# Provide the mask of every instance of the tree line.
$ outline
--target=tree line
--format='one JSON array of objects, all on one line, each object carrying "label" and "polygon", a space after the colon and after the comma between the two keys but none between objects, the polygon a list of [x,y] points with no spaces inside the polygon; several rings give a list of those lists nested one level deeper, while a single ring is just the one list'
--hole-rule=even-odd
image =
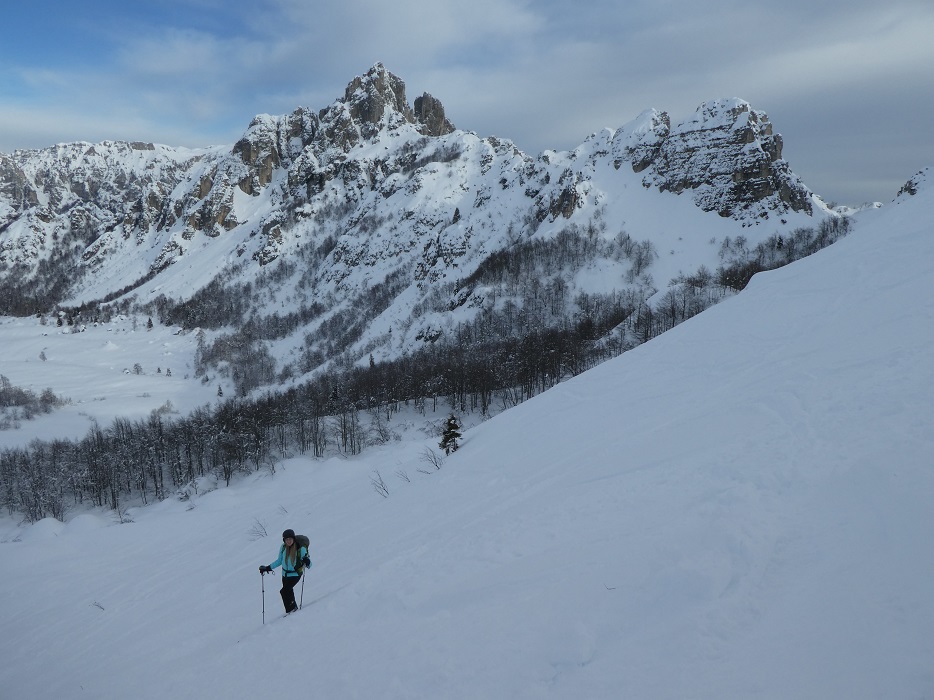
[{"label": "tree line", "polygon": [[[424,413],[442,411],[490,413],[517,405],[565,380],[654,337],[746,286],[753,272],[781,266],[832,243],[848,231],[847,219],[838,219],[812,229],[799,229],[786,237],[776,235],[751,249],[742,236],[721,245],[722,265],[712,272],[705,268],[673,280],[660,300],[649,305],[640,286],[608,294],[578,294],[572,299],[560,273],[542,277],[544,262],[552,258],[539,243],[531,244],[527,256],[503,255],[460,284],[467,290],[483,286],[489,294],[492,282],[501,277],[499,290],[520,292],[503,303],[484,305],[473,318],[431,338],[419,351],[391,361],[344,362],[298,386],[253,397],[251,381],[241,380],[240,394],[180,417],[167,407],[143,419],[118,418],[107,426],[95,426],[80,440],[34,441],[25,447],[0,449],[0,506],[31,521],[46,517],[62,518],[70,506],[87,503],[120,511],[127,503],[146,503],[190,492],[202,477],[210,476],[227,484],[238,473],[274,468],[277,461],[288,455],[360,454],[367,446],[392,440],[391,418],[405,405]],[[260,385],[272,382],[275,362],[261,342],[263,335],[281,333],[276,323],[257,322],[198,350],[202,372],[210,362],[232,362],[233,371],[260,373]],[[553,244],[583,264],[588,234]],[[355,320],[364,323],[390,299],[396,281],[372,296],[371,305]],[[650,256],[652,251],[622,235],[613,243],[622,255]],[[330,342],[331,352],[341,348],[340,334],[353,336],[356,332],[336,322]],[[465,303],[469,294],[453,297]]]}]

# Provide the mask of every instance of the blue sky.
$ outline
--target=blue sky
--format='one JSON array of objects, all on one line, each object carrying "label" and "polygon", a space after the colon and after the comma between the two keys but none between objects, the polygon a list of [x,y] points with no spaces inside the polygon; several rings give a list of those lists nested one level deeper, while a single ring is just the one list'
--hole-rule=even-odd
[{"label": "blue sky", "polygon": [[596,130],[619,127],[650,106],[670,113],[674,122],[689,116],[702,101],[738,96],[767,113],[785,142],[784,156],[805,182],[824,198],[853,205],[868,200],[888,201],[911,175],[934,162],[934,40],[934,4],[927,0],[787,0],[781,3],[732,0],[616,0],[593,0],[584,6],[548,0],[422,0],[318,2],[311,0],[153,0],[136,2],[35,0],[4,9],[0,48],[0,153],[76,140],[133,139],[186,147],[235,142],[256,113],[283,114],[300,105],[321,109],[343,94],[344,85],[379,61],[406,82],[409,100],[426,91],[443,101],[449,118],[461,129],[508,138],[533,156],[546,148],[571,149]]}]

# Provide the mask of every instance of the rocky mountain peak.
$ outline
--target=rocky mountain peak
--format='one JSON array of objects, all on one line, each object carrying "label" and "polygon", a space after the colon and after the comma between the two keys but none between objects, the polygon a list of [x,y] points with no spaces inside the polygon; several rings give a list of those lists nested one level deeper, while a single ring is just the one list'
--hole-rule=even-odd
[{"label": "rocky mountain peak", "polygon": [[790,211],[811,212],[810,191],[804,186],[782,158],[782,137],[774,132],[766,113],[754,109],[744,100],[731,98],[714,100],[701,104],[693,115],[672,127],[666,113],[649,110],[619,131],[614,140],[619,160],[628,160],[636,173],[646,170],[645,185],[676,193],[690,191],[696,204],[705,211],[715,211],[725,217],[734,217],[738,214],[766,217],[770,214]]},{"label": "rocky mountain peak", "polygon": [[376,63],[365,75],[356,77],[347,85],[343,98],[320,113],[321,120],[327,124],[328,135],[335,144],[345,148],[355,145],[359,138],[370,139],[376,137],[381,130],[396,128],[404,124],[412,124],[421,133],[427,136],[438,136],[453,132],[456,128],[446,117],[442,103],[427,93],[416,99],[414,108],[407,102],[405,82],[386,69],[382,63]]},{"label": "rocky mountain peak", "polygon": [[344,103],[349,107],[350,114],[355,121],[375,125],[379,125],[387,111],[399,113],[408,121],[414,121],[413,111],[406,101],[405,84],[402,80],[387,70],[381,63],[376,63],[366,74],[354,78],[345,89]]}]

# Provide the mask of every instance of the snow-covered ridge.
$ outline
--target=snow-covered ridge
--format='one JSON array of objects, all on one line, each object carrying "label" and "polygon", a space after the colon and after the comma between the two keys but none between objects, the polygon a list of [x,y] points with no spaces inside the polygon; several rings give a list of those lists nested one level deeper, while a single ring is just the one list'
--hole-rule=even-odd
[{"label": "snow-covered ridge", "polygon": [[[834,216],[781,159],[781,140],[764,113],[737,99],[711,101],[681,122],[673,123],[668,114],[651,109],[622,127],[593,135],[572,151],[526,155],[509,140],[455,129],[438,100],[425,93],[410,106],[403,81],[379,64],[349,83],[344,95],[319,112],[302,106],[286,116],[258,115],[234,146],[194,150],[131,143],[65,144],[38,151],[17,151],[0,162],[0,278],[35,279],[37,288],[67,290],[47,303],[72,305],[130,296],[143,303],[160,297],[187,300],[221,274],[229,284],[253,284],[263,278],[267,293],[249,301],[249,315],[315,302],[335,313],[360,305],[360,297],[380,287],[394,299],[364,331],[358,351],[389,357],[409,350],[496,301],[481,290],[469,290],[469,304],[458,287],[492,256],[523,241],[553,239],[564,231],[590,230],[609,243],[621,235],[650,243],[659,253],[649,274],[633,274],[627,263],[605,260],[593,274],[562,273],[572,292],[609,292],[638,285],[640,295],[650,295],[677,275],[718,266],[720,244],[739,235],[751,246],[775,234]],[[452,313],[425,313],[426,305],[441,308],[450,296]],[[55,287],[66,269],[70,284]],[[316,327],[295,333],[295,343]]]},{"label": "snow-covered ridge", "polygon": [[[344,97],[317,114],[303,107],[286,116],[258,115],[232,149],[189,150],[150,144],[112,142],[64,144],[36,151],[18,151],[0,160],[0,227],[5,232],[0,253],[4,262],[33,263],[50,253],[47,230],[69,227],[62,214],[80,204],[91,208],[97,236],[120,228],[122,237],[161,246],[159,258],[147,260],[153,271],[167,264],[190,247],[183,243],[200,233],[213,237],[244,223],[252,236],[267,222],[254,215],[261,209],[270,214],[297,207],[323,193],[325,184],[339,176],[354,188],[374,189],[391,171],[394,152],[404,147],[413,162],[425,158],[434,145],[412,144],[405,134],[437,138],[456,133],[449,149],[462,151],[471,135],[457,131],[445,117],[442,104],[427,94],[417,99],[415,110],[406,101],[404,83],[378,63],[371,71],[349,83]],[[627,160],[636,172],[651,168],[644,181],[667,191],[697,190],[693,198],[702,209],[746,220],[793,211],[811,212],[814,200],[781,159],[781,138],[773,133],[765,115],[736,99],[707,102],[693,115],[671,128],[668,115],[651,110],[617,131],[610,150],[616,166]],[[272,200],[267,207],[252,207],[252,218],[237,214],[235,188],[250,196],[266,196]],[[353,150],[382,140],[382,157],[364,157]],[[99,245],[84,259],[88,264],[100,263],[98,252],[108,246]],[[532,174],[539,188],[546,173],[538,167]],[[481,182],[459,183],[477,193],[482,190]],[[344,170],[366,176],[350,184]],[[281,171],[279,187],[264,193]]]},{"label": "snow-covered ridge", "polygon": [[934,186],[934,178],[931,173],[931,168],[928,167],[923,169],[910,178],[897,194],[896,202],[907,197],[911,197],[933,186]]}]

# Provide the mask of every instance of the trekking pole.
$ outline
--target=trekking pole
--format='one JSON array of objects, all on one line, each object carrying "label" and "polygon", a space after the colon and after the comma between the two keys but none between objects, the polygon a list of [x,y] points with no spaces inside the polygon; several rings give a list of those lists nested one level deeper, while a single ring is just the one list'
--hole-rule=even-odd
[{"label": "trekking pole", "polygon": [[303,596],[304,582],[304,572],[303,570],[302,579],[302,586],[300,596],[300,602],[299,609],[303,608],[302,607]]},{"label": "trekking pole", "polygon": [[263,599],[262,608],[262,616],[263,624],[265,624],[265,597],[264,578],[264,574],[265,573],[261,572],[261,582]]}]

